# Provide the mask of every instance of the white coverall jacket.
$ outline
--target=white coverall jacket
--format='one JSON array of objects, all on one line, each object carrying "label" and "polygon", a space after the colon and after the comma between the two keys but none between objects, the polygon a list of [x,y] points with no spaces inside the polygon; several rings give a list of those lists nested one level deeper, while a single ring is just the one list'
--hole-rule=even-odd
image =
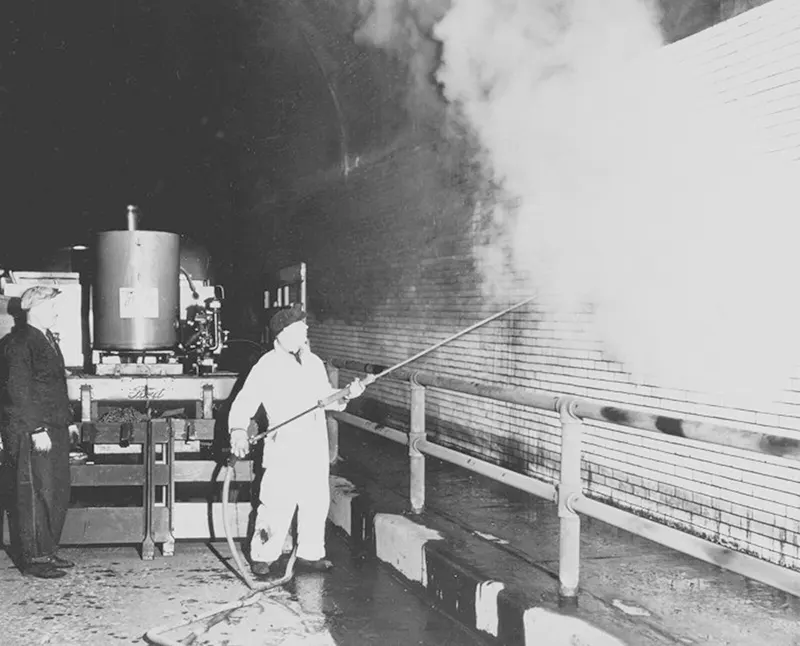
[{"label": "white coverall jacket", "polygon": [[[324,411],[318,409],[281,428],[264,440],[263,463],[265,470],[260,489],[260,499],[251,546],[251,560],[272,563],[280,557],[296,507],[298,511],[298,534],[297,557],[317,561],[325,556],[325,526],[330,502],[328,434]],[[229,429],[246,429],[262,403],[271,427],[311,407],[334,392],[321,359],[309,351],[303,353],[301,365],[294,356],[277,345],[275,349],[264,355],[252,369],[231,407],[229,415]],[[346,403],[333,404],[329,409],[342,410]]]}]

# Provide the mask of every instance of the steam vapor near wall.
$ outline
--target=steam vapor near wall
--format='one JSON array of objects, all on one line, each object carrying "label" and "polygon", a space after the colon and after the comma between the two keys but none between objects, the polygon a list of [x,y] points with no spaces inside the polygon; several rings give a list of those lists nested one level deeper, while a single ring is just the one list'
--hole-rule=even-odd
[{"label": "steam vapor near wall", "polygon": [[[464,120],[481,143],[485,156],[483,168],[508,199],[498,200],[493,212],[495,236],[481,252],[487,286],[505,284],[508,264],[524,273],[554,319],[567,318],[589,306],[593,312],[592,335],[642,383],[719,394],[729,405],[763,405],[777,398],[800,363],[800,299],[794,286],[800,273],[796,243],[799,238],[795,204],[800,204],[799,169],[764,152],[764,142],[753,121],[724,103],[663,47],[656,10],[644,0],[455,0],[444,2],[362,0],[361,9],[371,27],[360,32],[378,46],[415,48],[413,43],[431,34],[440,46],[435,76],[453,114]],[[421,84],[431,80],[421,69],[415,74]]]},{"label": "steam vapor near wall", "polygon": [[391,52],[406,62],[410,79],[408,98],[408,105],[414,112],[424,114],[440,109],[439,94],[433,82],[433,74],[439,63],[440,43],[432,37],[433,28],[444,16],[450,8],[451,0],[358,0],[357,12],[362,19],[353,37],[356,43],[376,46]]}]

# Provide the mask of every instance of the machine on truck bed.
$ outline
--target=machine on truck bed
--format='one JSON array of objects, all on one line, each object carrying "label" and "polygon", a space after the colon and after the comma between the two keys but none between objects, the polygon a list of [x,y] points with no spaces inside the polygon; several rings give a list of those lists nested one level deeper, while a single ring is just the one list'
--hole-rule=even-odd
[{"label": "machine on truck bed", "polygon": [[[93,248],[75,247],[70,251],[81,258],[79,271],[24,272],[0,269],[0,337],[5,336],[19,312],[18,297],[29,287],[40,284],[57,286],[62,293],[57,300],[60,314],[55,328],[68,370],[67,385],[76,421],[81,429],[81,440],[71,460],[73,499],[62,535],[62,544],[141,543],[143,558],[153,558],[157,542],[166,556],[173,553],[176,538],[206,539],[222,536],[218,478],[221,463],[212,446],[225,422],[223,405],[232,393],[239,374],[219,369],[219,358],[229,338],[222,322],[224,289],[212,282],[204,256],[183,243],[179,234],[139,229],[137,208],[128,206],[127,228],[97,234]],[[281,273],[287,279],[272,286],[264,301],[267,308],[305,301],[305,264]],[[238,533],[246,532],[250,503],[233,504]],[[236,480],[246,487],[253,477],[248,462]]]}]

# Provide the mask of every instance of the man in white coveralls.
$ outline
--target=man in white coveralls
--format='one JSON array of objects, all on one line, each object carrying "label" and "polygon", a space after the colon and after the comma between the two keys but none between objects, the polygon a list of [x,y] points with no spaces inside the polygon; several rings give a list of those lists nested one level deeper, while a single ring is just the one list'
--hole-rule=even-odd
[{"label": "man in white coveralls", "polygon": [[[308,571],[326,571],[334,565],[325,558],[325,528],[330,499],[328,436],[324,410],[318,409],[284,426],[264,439],[263,464],[265,470],[260,489],[260,499],[251,546],[252,572],[258,576],[278,575],[276,563],[279,558],[294,515],[297,509],[297,569]],[[229,420],[231,451],[237,458],[244,458],[249,449],[247,428],[262,403],[272,427],[314,406],[334,392],[321,359],[312,353],[308,344],[306,316],[301,306],[295,305],[275,313],[269,324],[275,342],[274,349],[262,356],[250,372],[230,409]],[[349,400],[364,393],[364,385],[356,379],[349,385],[346,397],[329,406],[328,410],[343,410]]]}]

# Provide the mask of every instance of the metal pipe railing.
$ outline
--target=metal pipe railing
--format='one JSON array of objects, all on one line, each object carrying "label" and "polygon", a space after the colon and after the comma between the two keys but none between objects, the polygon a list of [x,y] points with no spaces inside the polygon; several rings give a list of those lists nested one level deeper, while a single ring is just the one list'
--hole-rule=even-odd
[{"label": "metal pipe railing", "polygon": [[[418,450],[424,454],[456,465],[494,480],[552,502],[557,500],[556,487],[550,484],[442,446],[423,439],[417,443]],[[332,415],[343,423],[376,434],[399,444],[408,445],[409,435],[402,431],[381,425],[346,412],[337,412]]]},{"label": "metal pipe railing", "polygon": [[[447,377],[428,372],[399,369],[393,374],[396,380],[411,381],[411,422],[408,434],[344,412],[333,414],[342,422],[409,446],[410,474],[410,500],[413,513],[422,512],[425,502],[425,472],[423,455],[428,455],[470,470],[521,490],[557,503],[560,522],[559,543],[560,602],[571,606],[577,603],[580,573],[580,513],[634,533],[676,550],[790,593],[800,596],[800,576],[797,572],[724,547],[583,496],[581,470],[583,420],[587,419],[753,451],[800,461],[800,440],[777,433],[762,433],[711,423],[691,421],[601,404],[574,397],[560,397],[524,389],[486,384],[479,381]],[[561,423],[560,481],[558,487],[438,445],[425,439],[425,387],[432,387],[557,412]],[[333,366],[346,370],[376,374],[386,370],[383,366],[335,358],[329,360]]]},{"label": "metal pipe railing", "polygon": [[339,421],[383,437],[398,444],[409,445],[409,438],[408,433],[367,420],[346,412],[335,412],[331,415]]},{"label": "metal pipe railing", "polygon": [[[601,502],[586,498],[582,494],[572,499],[569,506],[573,511],[601,521],[703,561],[710,563],[800,597],[800,577],[797,572],[736,551]],[[559,490],[553,485],[469,456],[426,440],[417,444],[420,451],[428,456],[456,465],[551,502],[559,502]],[[373,433],[400,444],[408,445],[408,434],[347,413],[333,413],[343,423]],[[579,579],[579,570],[561,571],[561,553],[559,563],[559,576],[563,603],[573,604],[576,597],[564,596],[563,583]],[[572,568],[579,568],[579,560],[572,560]]]},{"label": "metal pipe railing", "polygon": [[[610,423],[645,431],[704,442],[726,447],[741,449],[800,462],[800,434],[771,429],[763,432],[749,430],[711,422],[686,420],[680,418],[599,403],[576,397],[570,397],[575,403],[575,414],[579,419]],[[557,413],[560,397],[523,388],[487,384],[477,379],[461,379],[428,372],[404,369],[393,372],[393,379],[410,382],[413,378],[421,385],[513,403]],[[342,369],[373,374],[380,372],[384,366],[335,358],[330,360],[336,366]]]}]

